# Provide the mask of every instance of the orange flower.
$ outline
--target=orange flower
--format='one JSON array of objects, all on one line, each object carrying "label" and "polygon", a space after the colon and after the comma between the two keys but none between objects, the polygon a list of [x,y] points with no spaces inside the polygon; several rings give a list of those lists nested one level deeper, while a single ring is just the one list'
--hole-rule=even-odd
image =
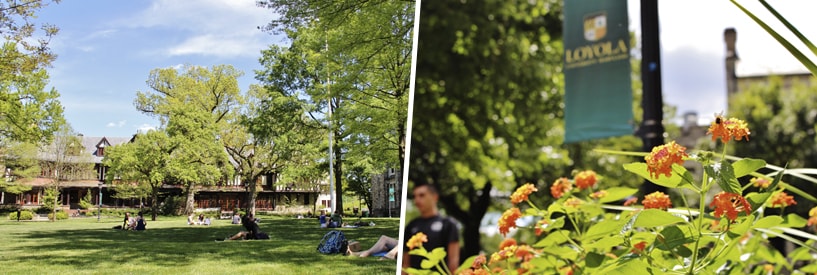
[{"label": "orange flower", "polygon": [[551,188],[551,193],[553,197],[557,199],[565,195],[563,194],[572,190],[572,185],[570,181],[566,178],[563,177],[558,179],[552,184]]},{"label": "orange flower", "polygon": [[712,134],[712,141],[716,141],[719,137],[723,143],[727,143],[731,140],[741,140],[745,137],[747,141],[750,133],[746,122],[742,120],[734,118],[724,119],[721,115],[716,115],[716,118],[710,126],[708,130],[707,134]]},{"label": "orange flower", "polygon": [[597,176],[595,172],[590,170],[586,170],[586,171],[579,172],[574,178],[575,183],[577,187],[581,190],[583,190],[592,187],[596,184],[597,180]]},{"label": "orange flower", "polygon": [[609,193],[605,190],[599,190],[601,191],[597,191],[591,194],[590,195],[591,198],[596,199],[600,199],[606,196]]},{"label": "orange flower", "polygon": [[813,207],[809,212],[809,215],[810,217],[807,224],[809,226],[817,226],[817,207]]},{"label": "orange flower", "polygon": [[679,145],[672,140],[671,142],[664,145],[654,147],[649,155],[645,156],[647,166],[650,176],[657,179],[662,174],[670,178],[672,171],[672,164],[683,164],[683,158],[688,156],[685,151],[687,149],[683,146]]},{"label": "orange flower", "polygon": [[796,202],[793,197],[784,192],[779,192],[774,194],[773,195],[771,201],[771,208],[782,208],[786,207],[790,205],[796,205]]},{"label": "orange flower", "polygon": [[768,187],[771,183],[768,179],[762,178],[757,178],[755,177],[750,180],[750,181],[753,185],[754,186],[758,188],[764,188],[762,189],[768,188]]},{"label": "orange flower", "polygon": [[489,264],[493,264],[507,259],[514,255],[517,248],[517,246],[516,245],[512,245],[492,254],[491,259]]},{"label": "orange flower", "polygon": [[544,231],[545,227],[548,225],[549,221],[548,219],[543,219],[545,218],[538,220],[535,226],[535,234],[536,236],[540,236]]},{"label": "orange flower", "polygon": [[502,250],[507,247],[518,244],[517,243],[516,240],[512,238],[506,238],[501,242],[499,246],[499,250]]},{"label": "orange flower", "polygon": [[660,209],[665,210],[673,206],[668,196],[660,191],[656,191],[656,192],[646,195],[642,203],[645,209]]},{"label": "orange flower", "polygon": [[499,231],[504,237],[509,232],[510,228],[516,228],[516,221],[522,214],[519,208],[514,207],[505,211],[500,219],[498,223]]},{"label": "orange flower", "polygon": [[471,268],[476,269],[481,269],[481,268],[486,262],[486,256],[483,254],[481,254],[477,256],[472,264]]},{"label": "orange flower", "polygon": [[418,232],[418,233],[411,237],[407,243],[407,246],[410,250],[416,248],[420,247],[424,244],[422,243],[428,242],[427,236],[423,233],[422,232]]},{"label": "orange flower", "polygon": [[524,201],[528,200],[528,196],[532,193],[538,191],[538,190],[533,184],[529,183],[528,183],[521,186],[511,195],[511,201],[513,204],[517,204]]},{"label": "orange flower", "polygon": [[579,199],[572,197],[570,198],[569,198],[564,202],[564,206],[567,207],[575,208],[576,209],[581,205],[583,204],[583,201]]},{"label": "orange flower", "polygon": [[520,245],[522,246],[518,246],[516,251],[515,252],[515,256],[521,260],[526,262],[531,260],[535,255],[534,256],[534,251],[532,247],[528,245]]},{"label": "orange flower", "polygon": [[636,197],[632,197],[628,199],[623,203],[624,206],[628,206],[636,204],[638,202],[638,198]]},{"label": "orange flower", "polygon": [[631,252],[635,254],[639,254],[643,252],[645,249],[647,244],[645,241],[641,241],[641,242],[635,244],[632,249]]},{"label": "orange flower", "polygon": [[710,203],[710,207],[714,207],[714,216],[718,218],[725,214],[730,221],[736,220],[739,212],[744,211],[747,215],[751,213],[751,207],[747,200],[740,195],[734,193],[720,192],[714,196],[713,201]]}]

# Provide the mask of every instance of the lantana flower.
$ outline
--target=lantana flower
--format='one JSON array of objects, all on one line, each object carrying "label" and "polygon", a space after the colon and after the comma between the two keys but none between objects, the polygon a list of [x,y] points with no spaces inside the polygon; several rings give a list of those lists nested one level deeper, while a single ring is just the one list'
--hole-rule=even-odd
[{"label": "lantana flower", "polygon": [[714,207],[714,216],[719,218],[725,214],[730,221],[735,221],[738,215],[738,213],[742,211],[746,213],[747,215],[751,213],[751,206],[746,199],[739,194],[725,192],[717,193],[710,204],[710,207]]},{"label": "lantana flower", "polygon": [[568,198],[564,203],[564,207],[569,207],[577,209],[579,206],[583,204],[583,201],[577,198],[571,197],[572,198]]},{"label": "lantana flower", "polygon": [[523,215],[519,209],[515,207],[505,211],[502,215],[498,222],[499,232],[504,236],[509,232],[510,228],[516,228],[516,220]]},{"label": "lantana flower", "polygon": [[656,192],[646,195],[642,203],[645,209],[659,209],[666,210],[672,206],[671,202],[668,195],[660,191],[656,191]]},{"label": "lantana flower", "polygon": [[648,171],[651,177],[657,179],[660,175],[664,175],[670,178],[672,171],[672,165],[677,164],[682,165],[685,157],[689,155],[685,152],[686,148],[672,141],[664,145],[657,146],[652,149],[651,153],[645,156]]},{"label": "lantana flower", "polygon": [[538,190],[534,185],[530,183],[526,183],[518,188],[511,196],[511,201],[513,204],[517,204],[522,202],[528,200],[528,196],[532,193],[538,191]]},{"label": "lantana flower", "polygon": [[809,212],[809,216],[810,216],[807,223],[808,226],[817,226],[817,207],[813,207]]},{"label": "lantana flower", "polygon": [[422,232],[418,232],[409,239],[406,245],[410,249],[412,249],[420,247],[424,244],[422,243],[428,242],[428,240],[427,235],[426,235]]},{"label": "lantana flower", "polygon": [[608,193],[606,190],[601,190],[590,194],[590,197],[594,199],[600,199],[606,197]]},{"label": "lantana flower", "polygon": [[641,254],[646,248],[647,243],[645,241],[641,241],[641,242],[635,244],[631,250],[632,253],[637,254]]},{"label": "lantana flower", "polygon": [[770,207],[773,208],[784,208],[791,205],[796,205],[796,200],[795,202],[794,197],[784,192],[780,192],[773,194],[770,203]]},{"label": "lantana flower", "polygon": [[545,227],[549,224],[549,220],[544,218],[537,221],[537,222],[535,226],[535,234],[537,237],[541,235],[544,231]]},{"label": "lantana flower", "polygon": [[741,140],[745,137],[748,140],[750,132],[745,121],[735,118],[730,118],[726,119],[719,115],[716,115],[716,119],[712,122],[706,134],[712,134],[712,141],[716,141],[719,137],[723,143],[727,143],[731,140]]},{"label": "lantana flower", "polygon": [[771,183],[768,179],[755,177],[751,179],[750,182],[755,187],[763,189],[768,188]]},{"label": "lantana flower", "polygon": [[623,204],[624,206],[628,206],[636,204],[638,202],[638,198],[636,197],[630,197],[630,198],[626,200]]},{"label": "lantana flower", "polygon": [[574,181],[577,187],[581,190],[582,190],[593,187],[596,184],[597,180],[597,176],[595,172],[590,170],[580,172],[574,177]]},{"label": "lantana flower", "polygon": [[506,238],[501,242],[499,246],[499,250],[503,250],[505,248],[513,245],[517,245],[517,241],[515,239],[511,238]]},{"label": "lantana flower", "polygon": [[566,193],[572,190],[572,183],[566,178],[562,177],[562,178],[557,179],[552,185],[550,189],[551,191],[551,195],[555,198],[557,199],[561,197]]}]

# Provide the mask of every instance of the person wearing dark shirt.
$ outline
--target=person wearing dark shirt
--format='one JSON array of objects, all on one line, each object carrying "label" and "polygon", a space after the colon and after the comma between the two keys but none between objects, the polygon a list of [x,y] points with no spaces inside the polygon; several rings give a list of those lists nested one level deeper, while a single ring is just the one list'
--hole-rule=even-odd
[{"label": "person wearing dark shirt", "polygon": [[406,241],[419,232],[423,233],[427,236],[428,242],[423,243],[423,247],[429,252],[436,248],[443,247],[446,251],[447,255],[445,260],[449,270],[455,271],[459,265],[459,255],[460,251],[459,240],[459,233],[455,222],[450,219],[440,215],[437,206],[439,195],[435,187],[429,184],[415,185],[413,192],[413,200],[414,204],[420,213],[420,217],[416,218],[406,225],[404,235],[404,240],[403,267],[421,268],[420,264],[424,258],[417,255],[409,255],[409,250]]}]

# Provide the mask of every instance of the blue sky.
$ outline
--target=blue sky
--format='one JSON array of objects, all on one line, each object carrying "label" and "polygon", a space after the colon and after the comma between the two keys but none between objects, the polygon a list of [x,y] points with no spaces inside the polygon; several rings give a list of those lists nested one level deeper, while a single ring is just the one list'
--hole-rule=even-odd
[{"label": "blue sky", "polygon": [[66,118],[76,131],[87,136],[131,136],[139,130],[158,126],[158,120],[138,112],[133,105],[136,92],[150,90],[145,83],[151,69],[179,66],[185,64],[207,66],[228,63],[245,73],[238,81],[243,92],[252,84],[256,83],[254,70],[261,69],[258,60],[261,51],[270,45],[285,43],[285,39],[256,29],[276,17],[270,10],[257,7],[253,1],[214,0],[190,1],[156,0],[120,1],[83,0],[79,1],[64,1],[44,7],[37,20],[57,25],[61,30],[51,43],[51,48],[59,56],[49,70],[52,85],[60,92]]}]

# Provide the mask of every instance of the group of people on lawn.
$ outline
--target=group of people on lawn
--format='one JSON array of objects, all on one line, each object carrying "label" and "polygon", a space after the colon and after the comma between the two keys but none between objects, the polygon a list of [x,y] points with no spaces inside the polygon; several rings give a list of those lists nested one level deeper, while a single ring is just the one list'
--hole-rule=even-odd
[{"label": "group of people on lawn", "polygon": [[204,214],[200,214],[196,219],[195,214],[191,213],[188,217],[187,221],[188,225],[208,225],[208,227],[211,223],[211,221],[210,217],[205,217],[205,215]]},{"label": "group of people on lawn", "polygon": [[133,217],[130,212],[126,212],[124,218],[122,228],[124,230],[134,230],[141,231],[146,229],[146,222],[143,216],[143,212],[139,212],[136,217]]}]

